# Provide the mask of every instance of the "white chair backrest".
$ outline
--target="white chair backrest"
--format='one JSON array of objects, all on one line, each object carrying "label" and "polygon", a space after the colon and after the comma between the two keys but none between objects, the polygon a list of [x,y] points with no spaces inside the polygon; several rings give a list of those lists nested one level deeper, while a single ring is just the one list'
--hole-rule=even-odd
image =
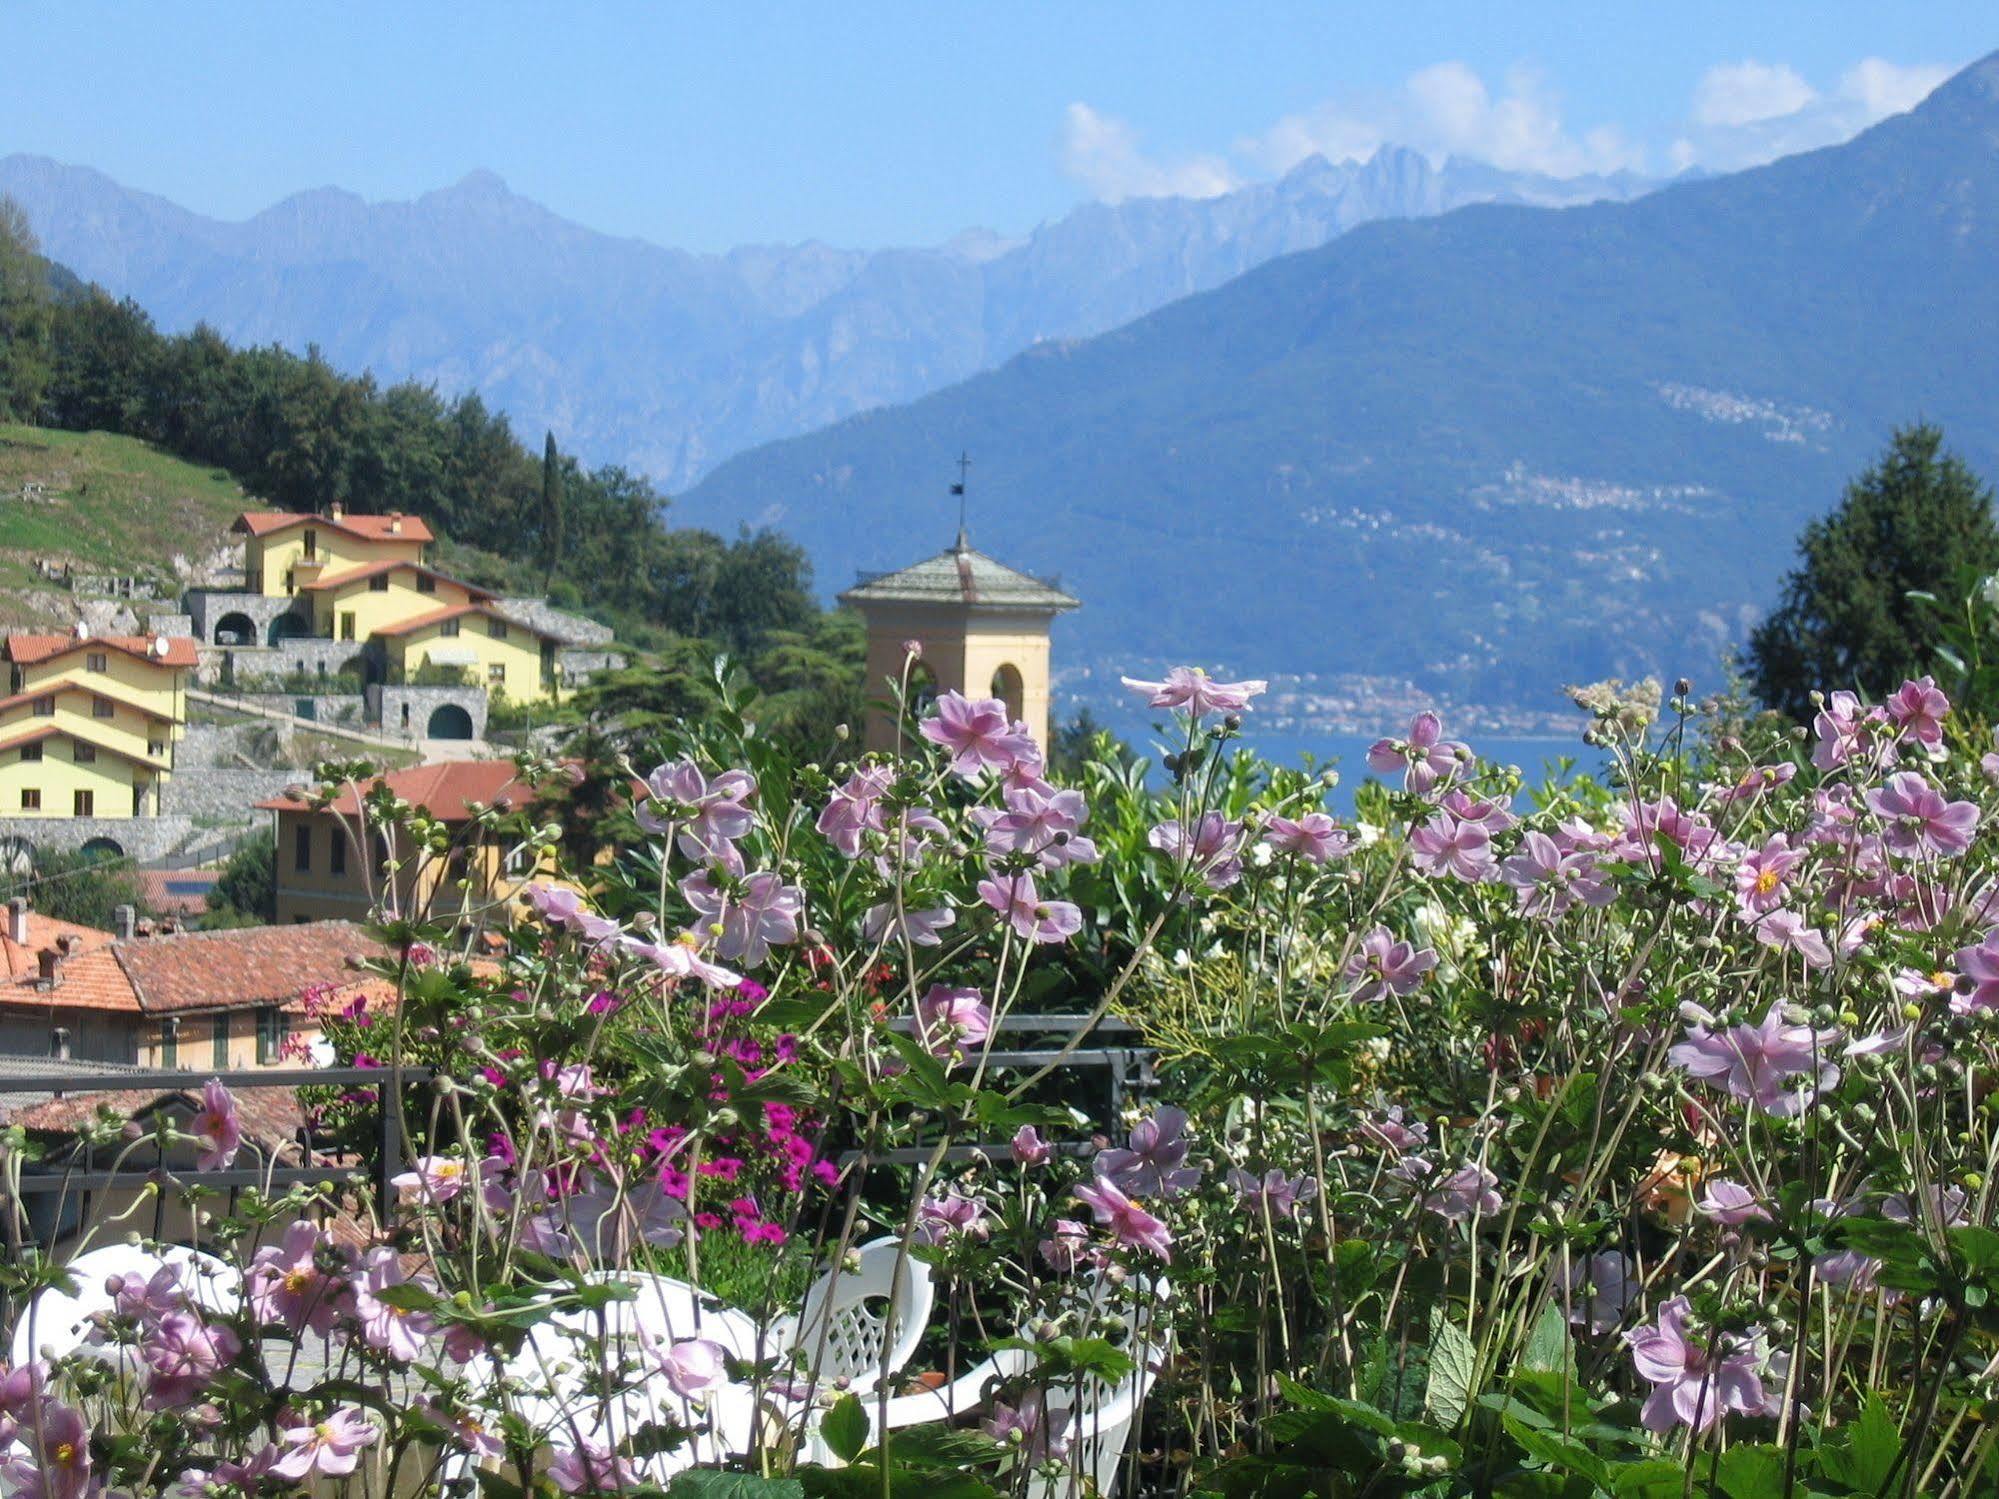
[{"label": "white chair backrest", "polygon": [[[1140,1282],[1141,1293],[1122,1315],[1127,1336],[1123,1346],[1133,1361],[1133,1368],[1115,1383],[1089,1378],[1076,1385],[1053,1385],[1043,1392],[1043,1404],[1051,1422],[1065,1418],[1069,1444],[1062,1476],[1035,1480],[1028,1491],[1032,1499],[1081,1499],[1085,1475],[1096,1484],[1094,1492],[1108,1499],[1115,1493],[1128,1443],[1154,1378],[1169,1352],[1169,1333],[1159,1318],[1168,1289],[1163,1281]],[[1093,1300],[1103,1294],[1101,1280],[1093,1291]]]},{"label": "white chair backrest", "polygon": [[845,1380],[845,1388],[859,1394],[874,1389],[882,1378],[884,1349],[890,1378],[908,1364],[927,1329],[934,1301],[934,1288],[929,1265],[905,1253],[898,1238],[884,1237],[859,1246],[854,1267],[833,1266],[812,1285],[797,1317],[783,1319],[771,1332],[778,1353],[800,1352],[806,1376],[819,1386]]},{"label": "white chair backrest", "polygon": [[11,1347],[11,1364],[17,1368],[43,1355],[44,1349],[58,1358],[85,1346],[93,1316],[114,1310],[117,1302],[105,1285],[112,1276],[149,1280],[163,1265],[173,1267],[191,1304],[217,1313],[234,1312],[241,1304],[241,1280],[239,1272],[209,1254],[182,1246],[169,1246],[156,1250],[116,1243],[91,1250],[65,1266],[76,1286],[73,1294],[51,1286],[38,1293],[17,1321]]}]

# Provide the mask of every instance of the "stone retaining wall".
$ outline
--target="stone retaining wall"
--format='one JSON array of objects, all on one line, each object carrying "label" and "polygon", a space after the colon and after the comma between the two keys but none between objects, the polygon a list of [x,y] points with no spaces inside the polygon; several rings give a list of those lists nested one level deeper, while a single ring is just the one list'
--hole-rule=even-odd
[{"label": "stone retaining wall", "polygon": [[224,766],[197,766],[177,771],[163,787],[162,799],[166,816],[182,819],[253,821],[264,815],[254,808],[258,801],[274,797],[294,785],[303,784],[311,778],[306,771],[295,769],[258,769]]},{"label": "stone retaining wall", "polygon": [[12,847],[18,842],[33,847],[74,851],[97,839],[109,839],[122,853],[143,862],[160,859],[194,840],[195,829],[189,816],[168,814],[154,817],[126,819],[60,817],[0,817],[0,846]]}]

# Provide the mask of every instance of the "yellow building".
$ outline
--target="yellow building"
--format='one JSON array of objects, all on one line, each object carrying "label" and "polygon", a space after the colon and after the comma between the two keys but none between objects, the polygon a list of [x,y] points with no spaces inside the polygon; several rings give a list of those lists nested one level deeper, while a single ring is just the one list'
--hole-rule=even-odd
[{"label": "yellow building", "polygon": [[245,539],[245,584],[247,591],[269,597],[291,597],[325,577],[383,562],[422,563],[425,546],[435,538],[422,520],[397,513],[379,516],[346,513],[337,505],[326,515],[270,511],[244,513],[231,528]]},{"label": "yellow building", "polygon": [[0,701],[0,816],[126,818],[157,815],[161,789],[172,773],[174,745],[184,732],[186,680],[197,664],[194,642],[176,638],[69,635],[11,635],[4,641],[11,693]]},{"label": "yellow building", "polygon": [[443,609],[490,602],[496,595],[418,563],[403,561],[383,561],[324,574],[299,590],[309,600],[314,633],[324,638],[364,642],[388,628]]},{"label": "yellow building", "polygon": [[[389,858],[395,858],[395,908],[405,913],[425,911],[436,920],[460,917],[476,926],[513,920],[522,889],[539,871],[515,850],[521,839],[482,828],[475,839],[456,838],[449,859],[422,855],[398,842],[393,850],[376,834],[361,848],[361,793],[350,785],[324,810],[287,795],[258,804],[274,813],[276,826],[275,917],[279,924],[340,920],[366,921],[373,906],[381,905]],[[476,806],[492,806],[504,797],[523,810],[537,795],[510,760],[442,762],[389,773],[377,783],[461,833],[474,820]]]},{"label": "yellow building", "polygon": [[514,702],[538,701],[559,696],[560,682],[556,668],[559,642],[505,616],[489,604],[477,601],[443,606],[376,630],[373,637],[385,652],[392,681],[417,683],[426,669],[454,669],[465,674],[468,680],[496,695],[503,693]]},{"label": "yellow building", "polygon": [[[1078,601],[1053,585],[1014,570],[971,548],[962,529],[952,548],[905,569],[871,579],[840,595],[840,601],[861,610],[868,635],[866,677],[870,699],[886,697],[903,672],[907,641],[920,642],[919,685],[929,692],[957,691],[970,698],[1001,698],[1013,719],[1024,721],[1037,743],[1046,746],[1048,734],[1051,624],[1055,614],[1078,607]],[[888,750],[896,747],[897,723],[891,712],[870,707],[865,744],[871,749]]]}]

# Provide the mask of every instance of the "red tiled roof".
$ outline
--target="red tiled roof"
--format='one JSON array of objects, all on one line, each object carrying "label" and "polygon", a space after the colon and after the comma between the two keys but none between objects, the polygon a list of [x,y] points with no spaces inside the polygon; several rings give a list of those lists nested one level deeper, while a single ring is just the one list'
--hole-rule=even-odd
[{"label": "red tiled roof", "polygon": [[[95,1120],[101,1107],[126,1118],[137,1118],[178,1103],[192,1110],[201,1106],[200,1083],[176,1090],[134,1089],[73,1093],[23,1107],[7,1121],[35,1132],[71,1134]],[[294,1088],[285,1087],[240,1087],[231,1090],[246,1140],[266,1152],[292,1149],[305,1119]]]},{"label": "red tiled roof", "polygon": [[195,915],[206,912],[206,893],[220,877],[220,871],[211,869],[137,870],[135,876],[145,895],[145,905],[160,914]]},{"label": "red tiled roof", "polygon": [[[4,648],[7,659],[18,664],[34,664],[78,651],[110,648],[153,664],[171,668],[192,668],[198,665],[196,642],[190,637],[47,634],[23,634],[8,634]],[[167,650],[161,655],[152,654],[155,640],[167,641]]]},{"label": "red tiled roof", "polygon": [[97,685],[71,678],[0,698],[0,716],[19,706],[32,703],[42,697],[85,694],[103,697],[112,702],[159,720],[170,723],[183,721],[154,707],[127,698],[114,691],[106,691]]},{"label": "red tiled roof", "polygon": [[[349,782],[326,809],[347,817],[359,814],[363,794],[377,785],[385,785],[397,797],[445,822],[467,821],[474,815],[470,803],[490,805],[504,794],[521,806],[537,794],[534,786],[518,778],[518,765],[512,760],[438,762],[396,771],[362,785]],[[260,809],[286,811],[314,810],[301,798],[287,795],[257,803]]]},{"label": "red tiled roof", "polygon": [[150,1014],[288,1003],[313,984],[353,982],[361,959],[385,956],[388,950],[353,922],[316,922],[159,936],[117,943],[112,949],[136,996],[139,1008]]},{"label": "red tiled roof", "polygon": [[38,953],[43,949],[55,947],[59,939],[66,936],[72,938],[79,953],[109,945],[115,938],[115,933],[53,918],[31,910],[27,914],[26,944],[14,941],[13,912],[0,906],[0,961],[4,961],[6,978],[33,977],[38,973]]},{"label": "red tiled roof", "polygon": [[[424,521],[414,516],[344,513],[338,518],[327,515],[270,511],[242,513],[232,527],[237,533],[260,537],[308,523],[330,527],[367,540],[430,542],[435,537]],[[399,524],[400,530],[392,531],[390,526]]]},{"label": "red tiled roof", "polygon": [[118,960],[115,944],[98,947],[61,960],[55,985],[47,990],[40,988],[35,971],[13,980],[8,988],[0,991],[0,1003],[49,1011],[84,1009],[132,1014],[144,1013],[129,976]]},{"label": "red tiled roof", "polygon": [[169,768],[166,759],[153,759],[75,733],[71,730],[54,726],[45,726],[31,731],[0,740],[0,752],[44,740],[57,735],[89,743],[102,752],[116,756],[130,763],[163,770]]},{"label": "red tiled roof", "polygon": [[405,560],[390,559],[353,568],[303,584],[300,591],[305,592],[331,590],[387,573],[404,569],[424,575],[464,590],[475,599],[491,599],[497,596],[490,591],[432,568]]}]

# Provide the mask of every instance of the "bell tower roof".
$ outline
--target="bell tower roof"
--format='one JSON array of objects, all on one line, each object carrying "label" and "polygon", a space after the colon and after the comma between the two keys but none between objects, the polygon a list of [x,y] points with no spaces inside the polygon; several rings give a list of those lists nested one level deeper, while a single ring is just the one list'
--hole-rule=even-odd
[{"label": "bell tower roof", "polygon": [[971,547],[962,528],[953,547],[898,571],[862,577],[856,585],[839,595],[840,603],[861,606],[872,604],[919,604],[1060,612],[1079,607],[1079,601],[1052,583],[1018,571]]}]

